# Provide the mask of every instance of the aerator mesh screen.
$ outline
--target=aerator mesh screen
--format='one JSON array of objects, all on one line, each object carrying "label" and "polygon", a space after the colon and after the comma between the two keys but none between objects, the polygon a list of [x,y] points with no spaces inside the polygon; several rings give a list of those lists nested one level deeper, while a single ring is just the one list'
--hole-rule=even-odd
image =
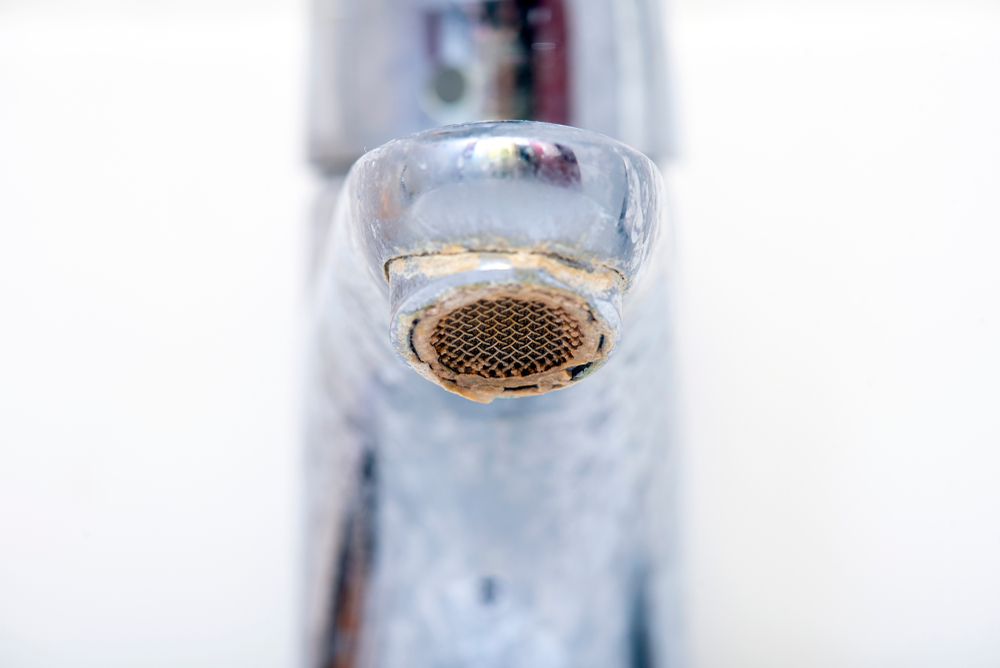
[{"label": "aerator mesh screen", "polygon": [[480,300],[457,309],[438,321],[430,340],[441,364],[456,373],[491,378],[523,377],[545,372],[567,363],[583,340],[578,322],[563,308],[538,301],[504,298],[494,300]]}]

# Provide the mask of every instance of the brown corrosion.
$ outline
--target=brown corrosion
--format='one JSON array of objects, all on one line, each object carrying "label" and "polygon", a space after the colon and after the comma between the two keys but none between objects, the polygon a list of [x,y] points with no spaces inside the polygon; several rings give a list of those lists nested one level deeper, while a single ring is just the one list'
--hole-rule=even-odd
[{"label": "brown corrosion", "polygon": [[593,310],[585,298],[574,292],[546,285],[513,282],[471,285],[458,289],[434,302],[410,320],[411,364],[426,377],[446,388],[474,400],[487,402],[500,395],[511,396],[539,394],[567,386],[580,378],[594,365],[603,362],[612,347],[611,330]]},{"label": "brown corrosion", "polygon": [[440,319],[429,341],[437,352],[439,364],[458,374],[473,374],[485,378],[523,378],[565,365],[583,343],[579,324],[564,308],[539,301],[503,297],[496,300],[482,299],[457,309]]}]

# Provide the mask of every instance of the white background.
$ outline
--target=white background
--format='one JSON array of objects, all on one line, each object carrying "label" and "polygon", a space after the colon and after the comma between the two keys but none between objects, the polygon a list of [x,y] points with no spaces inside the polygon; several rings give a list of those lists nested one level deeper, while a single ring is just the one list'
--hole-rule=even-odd
[{"label": "white background", "polygon": [[[668,172],[676,211],[679,347],[685,469],[683,506],[691,668],[992,667],[1000,665],[1000,9],[997,3],[676,2],[668,12],[682,154]],[[306,219],[315,186],[304,163],[305,7],[294,2],[0,2],[0,667],[292,667],[296,652],[299,341]]]}]

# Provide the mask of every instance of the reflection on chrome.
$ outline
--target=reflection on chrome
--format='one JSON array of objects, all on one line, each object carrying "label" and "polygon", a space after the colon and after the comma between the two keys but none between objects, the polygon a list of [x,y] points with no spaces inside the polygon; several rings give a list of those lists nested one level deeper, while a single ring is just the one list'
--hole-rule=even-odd
[{"label": "reflection on chrome", "polygon": [[679,665],[674,527],[668,228],[661,176],[650,158],[669,153],[656,1],[639,0],[315,0],[310,152],[315,165],[330,180],[317,205],[308,374],[305,664],[310,668],[647,668]]},{"label": "reflection on chrome", "polygon": [[314,0],[310,124],[310,150],[315,165],[329,173],[343,173],[364,152],[392,140],[431,127],[477,120],[533,120],[579,127],[614,137],[656,159],[670,152],[659,11],[654,0]]},{"label": "reflection on chrome", "polygon": [[339,199],[316,285],[310,466],[312,495],[310,596],[311,666],[642,666],[671,655],[673,609],[668,460],[669,333],[665,284],[669,260],[660,175],[648,158],[618,142],[579,129],[529,122],[463,124],[414,135],[369,152],[350,170]]}]

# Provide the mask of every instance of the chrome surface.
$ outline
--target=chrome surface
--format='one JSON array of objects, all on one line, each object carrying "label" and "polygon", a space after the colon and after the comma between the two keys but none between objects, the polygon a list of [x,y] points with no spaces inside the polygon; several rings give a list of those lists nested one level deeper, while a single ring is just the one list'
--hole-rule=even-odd
[{"label": "chrome surface", "polygon": [[[461,125],[433,130],[412,138],[394,141],[362,157],[352,170],[347,188],[355,193],[350,205],[354,217],[367,223],[358,230],[360,246],[373,272],[384,275],[389,259],[458,249],[484,251],[522,248],[610,268],[621,273],[627,285],[634,280],[653,241],[660,186],[658,170],[648,158],[623,144],[573,128],[520,122]],[[571,218],[587,224],[561,224]]]},{"label": "chrome surface", "polygon": [[[654,164],[633,149],[591,132],[537,122],[476,123],[423,132],[367,153],[346,176],[316,273],[308,427],[308,666],[395,668],[453,666],[548,668],[673,666],[678,660],[672,493],[670,324],[667,284],[671,257],[661,181]],[[570,383],[542,387],[537,395],[495,400],[479,388],[449,388],[420,369],[406,334],[421,310],[466,287],[567,291],[585,301],[609,328],[609,356]]]},{"label": "chrome surface", "polygon": [[311,68],[310,151],[314,165],[329,173],[343,173],[366,151],[402,136],[432,127],[468,121],[516,119],[571,125],[614,137],[652,157],[663,157],[671,152],[670,121],[659,10],[656,0],[314,0]]},{"label": "chrome surface", "polygon": [[[317,205],[312,274],[312,334],[308,372],[307,665],[312,668],[549,668],[678,666],[680,653],[673,544],[669,252],[661,178],[651,159],[668,157],[673,146],[657,0],[314,0],[309,155],[329,181]],[[477,339],[458,330],[447,335],[479,350],[441,353],[442,328],[470,307],[487,311],[501,303],[534,315],[518,325],[530,329],[551,313],[573,334],[541,364],[540,337],[518,337],[509,322]],[[479,372],[517,355],[527,360],[510,375]]]}]

